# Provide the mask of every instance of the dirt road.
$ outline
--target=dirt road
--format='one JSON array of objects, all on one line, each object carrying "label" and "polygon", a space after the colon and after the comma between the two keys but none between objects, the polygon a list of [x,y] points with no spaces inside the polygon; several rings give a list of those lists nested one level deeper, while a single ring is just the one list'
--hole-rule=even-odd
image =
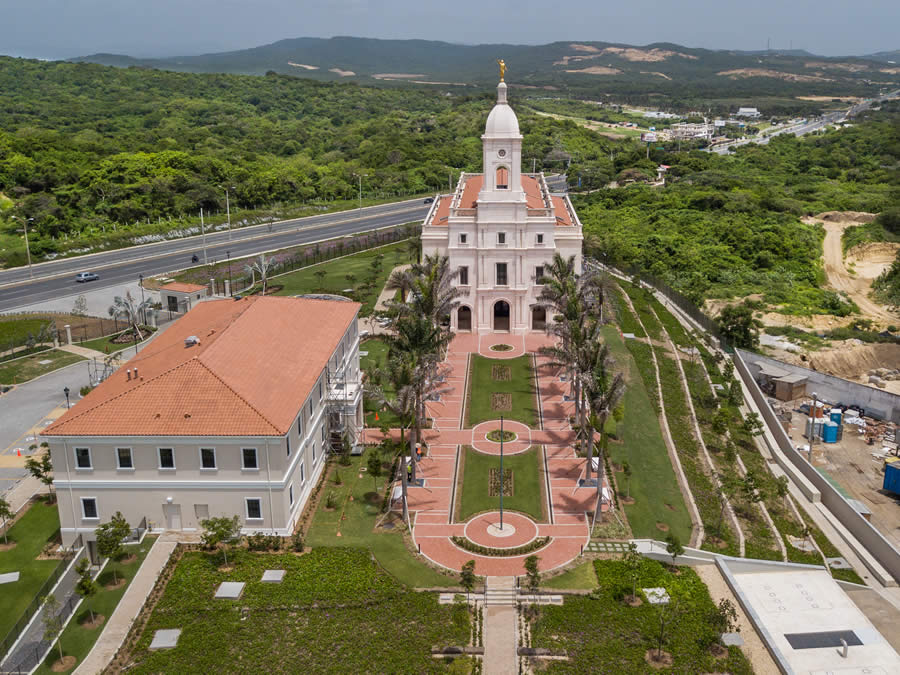
[{"label": "dirt road", "polygon": [[830,286],[836,290],[845,292],[858,305],[863,316],[883,324],[896,324],[900,316],[871,300],[869,294],[874,277],[861,274],[852,275],[845,266],[842,245],[842,234],[847,227],[860,224],[850,220],[817,220],[823,225],[826,233],[823,244],[824,268]]}]

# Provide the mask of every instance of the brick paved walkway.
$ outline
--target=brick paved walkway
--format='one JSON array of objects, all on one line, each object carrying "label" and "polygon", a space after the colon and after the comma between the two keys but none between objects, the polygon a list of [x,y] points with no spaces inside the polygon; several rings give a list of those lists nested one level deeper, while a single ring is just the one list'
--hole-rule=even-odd
[{"label": "brick paved walkway", "polygon": [[[523,574],[526,555],[511,557],[491,557],[475,555],[458,547],[450,540],[450,536],[466,536],[485,547],[510,548],[521,545],[537,537],[550,536],[551,542],[537,552],[542,570],[549,570],[565,564],[578,556],[589,541],[589,523],[586,513],[592,511],[596,502],[597,488],[578,488],[578,480],[583,477],[587,460],[576,457],[573,447],[576,438],[568,421],[574,410],[574,403],[564,399],[569,385],[560,379],[558,369],[549,367],[543,357],[536,357],[541,426],[531,429],[519,422],[505,422],[504,429],[517,433],[517,440],[504,444],[504,454],[521,452],[534,445],[544,446],[545,466],[542,476],[548,489],[549,522],[536,523],[523,514],[508,512],[503,521],[515,528],[515,532],[499,532],[490,526],[499,520],[499,514],[474,515],[467,523],[453,523],[451,501],[460,446],[468,445],[488,454],[499,454],[499,444],[486,440],[487,432],[499,426],[499,421],[481,423],[473,429],[463,428],[462,412],[465,401],[467,369],[471,352],[498,359],[513,358],[537,351],[540,346],[551,343],[552,338],[538,333],[524,336],[501,334],[482,335],[457,334],[452,341],[445,362],[448,368],[446,384],[453,389],[438,401],[427,402],[427,412],[435,424],[422,434],[428,445],[428,455],[418,464],[417,477],[425,479],[422,487],[408,487],[409,509],[414,519],[413,538],[424,556],[444,567],[458,571],[466,561],[475,559],[477,575],[508,576]],[[508,351],[492,351],[491,345],[506,344],[514,348]],[[375,441],[381,433],[371,428],[366,434],[368,441]]]}]

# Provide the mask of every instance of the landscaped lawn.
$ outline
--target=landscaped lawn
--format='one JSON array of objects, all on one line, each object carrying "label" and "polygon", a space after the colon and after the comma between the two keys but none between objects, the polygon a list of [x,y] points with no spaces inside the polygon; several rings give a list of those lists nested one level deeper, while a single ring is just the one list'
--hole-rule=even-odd
[{"label": "landscaped lawn", "polygon": [[[542,460],[539,448],[535,446],[524,452],[513,455],[505,455],[503,461],[504,474],[511,470],[513,478],[513,496],[504,495],[503,504],[505,510],[518,511],[528,515],[537,522],[545,522],[544,504],[545,502]],[[465,451],[462,484],[457,490],[459,496],[458,520],[463,521],[478,513],[499,510],[500,498],[489,494],[490,472],[492,468],[499,470],[500,462],[500,455],[488,455],[466,446]]]},{"label": "landscaped lawn", "polygon": [[540,583],[542,588],[559,589],[585,589],[590,590],[597,587],[597,577],[593,561],[588,560],[557,576]]},{"label": "landscaped lawn", "polygon": [[[133,350],[135,342],[131,341],[125,343],[114,343],[112,340],[126,331],[120,331],[119,333],[78,343],[82,347],[94,350],[108,354],[132,348]],[[142,331],[145,340],[152,336],[153,332],[146,328],[142,327]],[[142,340],[137,343],[142,345]]]},{"label": "landscaped lawn", "polygon": [[[17,581],[0,586],[0,639],[7,635],[38,592],[43,584],[60,562],[59,560],[35,560],[48,542],[55,535],[59,528],[59,518],[56,504],[48,505],[41,501],[35,501],[8,532],[9,543],[16,542],[16,546],[9,550],[0,550],[0,573],[19,572],[21,577]],[[0,537],[0,547],[4,543]]]},{"label": "landscaped lawn", "polygon": [[[469,645],[470,632],[469,610],[464,604],[439,606],[437,593],[409,591],[373,562],[367,550],[350,548],[319,548],[303,555],[235,552],[228,556],[234,570],[220,573],[221,557],[195,551],[184,554],[138,642],[129,673],[223,673],[246,672],[269,673],[409,673],[447,672],[448,664],[431,656],[432,647]],[[148,648],[156,629],[182,629],[175,649],[150,652]],[[224,580],[247,583],[240,600],[213,599],[215,588]],[[265,569],[282,569],[287,572],[281,584],[262,583],[260,579]]]},{"label": "landscaped lawn", "polygon": [[[332,470],[339,473],[343,484],[336,485],[331,474],[322,488],[321,498],[306,537],[306,542],[310,547],[335,546],[352,546],[368,548],[382,567],[406,585],[420,588],[458,585],[458,578],[441,574],[425,564],[406,548],[403,536],[399,532],[375,531],[375,525],[381,514],[382,497],[388,480],[386,467],[383,476],[377,480],[378,492],[374,491],[376,483],[367,472],[359,471],[367,466],[368,453],[375,451],[370,448],[361,456],[351,458],[351,466],[341,466],[335,463]],[[330,491],[334,493],[337,507],[331,511],[326,508],[326,497]]]},{"label": "landscaped lawn", "polygon": [[44,327],[50,323],[49,319],[45,318],[27,318],[19,316],[8,316],[6,317],[0,317],[0,351],[7,351],[11,342],[17,346],[23,345],[29,333],[36,337]]},{"label": "landscaped lawn", "polygon": [[[90,609],[96,615],[103,615],[108,621],[156,539],[156,536],[146,536],[140,544],[130,544],[123,547],[126,556],[135,555],[135,559],[127,564],[110,560],[104,568],[97,580],[99,588],[96,594],[82,602],[76,615],[70,621],[60,638],[63,654],[67,656],[74,656],[78,664],[87,656],[103,629],[105,622],[96,628],[84,627],[81,622],[90,622]],[[55,646],[50,652],[44,662],[35,672],[40,675],[48,675],[53,672],[50,667],[59,659],[59,649]],[[113,571],[120,578],[127,578],[127,583],[113,590],[104,589],[104,585],[113,582]]]},{"label": "landscaped lawn", "polygon": [[[388,345],[379,338],[372,338],[360,343],[360,367],[368,375],[378,368],[383,368],[387,359]],[[399,427],[399,421],[393,413],[387,410],[378,410],[376,404],[367,395],[364,399],[365,417],[365,426],[377,428],[385,423],[392,428]],[[385,394],[389,397],[393,395],[393,389],[385,383],[383,387]],[[376,411],[379,419],[375,420]],[[367,352],[364,356],[361,352]]]},{"label": "landscaped lawn", "polygon": [[[546,671],[565,673],[651,673],[655,671],[645,659],[646,651],[656,648],[659,631],[659,609],[645,600],[639,607],[632,607],[623,602],[623,596],[632,592],[632,580],[624,563],[619,560],[594,560],[599,586],[597,593],[586,596],[565,596],[563,606],[541,606],[532,627],[532,647],[566,651],[569,660],[542,661]],[[733,674],[752,673],[751,666],[739,647],[729,647],[727,657],[718,660],[708,648],[717,637],[708,618],[714,607],[707,589],[693,569],[682,567],[677,575],[658,562],[642,558],[637,588],[663,587],[677,606],[679,614],[674,620],[668,621],[663,649],[673,656],[673,664],[666,672],[689,673],[727,672]]]},{"label": "landscaped lawn", "polygon": [[[501,415],[506,419],[517,420],[533,428],[538,426],[537,404],[535,391],[531,356],[525,355],[512,359],[492,359],[475,354],[471,358],[471,371],[469,375],[469,388],[466,407],[468,427],[473,427],[481,422],[499,419]],[[509,394],[509,404],[505,405],[498,400]]]},{"label": "landscaped lawn", "polygon": [[16,384],[28,381],[36,377],[83,360],[82,356],[60,350],[53,349],[11,361],[0,364],[0,384]]},{"label": "landscaped lawn", "polygon": [[[343,290],[351,288],[358,290],[370,275],[372,261],[379,255],[384,255],[381,269],[373,288],[361,294],[357,292],[352,296],[363,304],[360,315],[367,316],[371,314],[376,301],[394,267],[410,262],[405,241],[387,246],[365,251],[317,265],[306,267],[291,273],[271,278],[268,282],[272,285],[281,285],[285,287],[276,295],[295,295],[321,292],[339,294],[345,294]],[[325,275],[320,282],[317,271],[326,271]],[[355,277],[348,280],[347,275]]]},{"label": "landscaped lawn", "polygon": [[[666,534],[656,527],[657,522],[663,523],[684,542],[690,541],[692,527],[662,435],[657,415],[635,364],[615,327],[608,325],[603,328],[603,334],[618,368],[625,374],[627,384],[624,396],[625,416],[618,429],[622,442],[613,441],[609,443],[610,460],[620,466],[627,460],[631,467],[630,496],[635,499],[635,504],[625,504],[624,509],[635,537],[663,538]],[[626,484],[624,473],[617,473],[616,478],[621,493],[625,494]]]}]

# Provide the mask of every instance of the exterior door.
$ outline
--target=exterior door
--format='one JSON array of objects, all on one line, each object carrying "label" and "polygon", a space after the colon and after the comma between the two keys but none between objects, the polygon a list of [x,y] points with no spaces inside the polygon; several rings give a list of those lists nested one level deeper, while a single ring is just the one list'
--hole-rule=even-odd
[{"label": "exterior door", "polygon": [[470,308],[466,306],[460,306],[457,311],[457,330],[464,331],[470,331],[472,328],[472,312]]},{"label": "exterior door", "polygon": [[166,528],[169,530],[181,530],[182,528],[181,509],[179,504],[165,504],[164,508],[166,516]]},{"label": "exterior door", "polygon": [[546,326],[546,310],[542,307],[532,307],[532,330],[545,330]]},{"label": "exterior door", "polygon": [[508,303],[502,300],[495,303],[493,313],[494,327],[494,331],[508,332],[510,329],[510,307]]},{"label": "exterior door", "polygon": [[178,304],[178,300],[175,296],[169,295],[167,298],[167,307],[168,311],[177,313],[179,311]]}]

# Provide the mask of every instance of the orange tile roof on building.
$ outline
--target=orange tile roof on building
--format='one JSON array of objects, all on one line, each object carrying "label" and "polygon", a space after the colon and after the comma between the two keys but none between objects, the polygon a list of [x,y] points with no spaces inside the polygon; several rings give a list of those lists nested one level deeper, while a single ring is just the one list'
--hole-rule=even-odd
[{"label": "orange tile roof on building", "polygon": [[[201,303],[170,327],[44,431],[47,436],[280,436],[287,433],[347,329],[356,318],[360,303],[320,299],[253,296],[239,300],[215,300]],[[199,343],[186,347],[186,337],[197,336]]]},{"label": "orange tile roof on building", "polygon": [[[484,174],[466,174],[464,181],[464,185],[458,208],[477,208],[477,200],[484,183]],[[521,179],[526,198],[526,204],[528,209],[543,209],[548,207],[544,201],[539,180],[535,177],[522,174]],[[573,226],[573,221],[563,198],[551,196],[551,203],[558,226]],[[446,196],[441,198],[430,224],[434,226],[447,226],[452,197]]]},{"label": "orange tile roof on building", "polygon": [[438,198],[438,204],[434,211],[434,216],[431,223],[432,226],[447,226],[450,208],[452,200],[452,196],[443,196]]},{"label": "orange tile roof on building", "polygon": [[557,226],[572,226],[573,222],[564,198],[555,196],[551,196],[551,201],[553,205]]},{"label": "orange tile roof on building", "polygon": [[459,206],[461,208],[477,208],[477,203],[478,195],[482,188],[484,182],[484,178],[483,174],[470,174],[466,176],[464,187]]},{"label": "orange tile roof on building", "polygon": [[185,293],[191,293],[199,291],[206,291],[206,286],[196,284],[180,282],[171,282],[159,288],[161,290]]}]

